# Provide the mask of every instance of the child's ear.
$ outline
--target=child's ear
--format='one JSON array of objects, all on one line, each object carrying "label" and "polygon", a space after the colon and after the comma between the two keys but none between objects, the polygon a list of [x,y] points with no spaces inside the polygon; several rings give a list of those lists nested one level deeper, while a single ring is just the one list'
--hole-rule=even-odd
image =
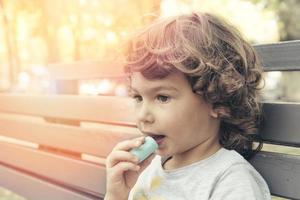
[{"label": "child's ear", "polygon": [[219,114],[218,113],[215,109],[211,109],[211,111],[210,115],[214,118],[218,118]]},{"label": "child's ear", "polygon": [[219,108],[211,109],[211,116],[215,118],[220,118],[218,117],[223,116],[227,115],[226,109],[223,107],[217,107]]}]

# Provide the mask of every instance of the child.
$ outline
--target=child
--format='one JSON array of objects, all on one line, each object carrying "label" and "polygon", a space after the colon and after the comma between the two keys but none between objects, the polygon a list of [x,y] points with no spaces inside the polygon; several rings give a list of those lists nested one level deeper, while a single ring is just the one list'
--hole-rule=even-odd
[{"label": "child", "polygon": [[107,188],[105,200],[164,200],[199,199],[238,200],[257,199],[262,200],[271,199],[267,184],[257,171],[245,160],[261,149],[261,145],[253,149],[253,142],[260,113],[260,107],[258,101],[258,91],[262,76],[262,70],[258,59],[253,49],[238,33],[233,27],[210,14],[193,13],[188,15],[184,15],[158,20],[143,31],[130,40],[126,54],[127,62],[125,69],[129,75],[131,95],[135,101],[135,105],[138,129],[145,135],[153,137],[159,145],[156,153],[138,165],[138,159],[129,152],[132,148],[140,146],[144,141],[144,137],[118,143],[107,159]]}]

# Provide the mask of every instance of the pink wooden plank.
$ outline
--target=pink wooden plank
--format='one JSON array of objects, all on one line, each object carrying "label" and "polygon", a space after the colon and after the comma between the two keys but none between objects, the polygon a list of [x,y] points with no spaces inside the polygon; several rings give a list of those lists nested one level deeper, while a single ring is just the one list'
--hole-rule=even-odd
[{"label": "pink wooden plank", "polygon": [[97,128],[86,128],[57,124],[43,123],[21,120],[2,117],[0,115],[0,135],[1,135],[27,141],[70,151],[89,154],[101,157],[106,157],[115,145],[122,140],[136,137],[140,135],[139,131],[135,128],[119,126],[115,126],[112,128],[104,125]]},{"label": "pink wooden plank", "polygon": [[89,200],[93,199],[89,196],[84,196],[84,195],[71,190],[66,189],[57,185],[50,183],[15,170],[0,165],[0,185],[28,199],[33,200],[49,199],[62,200]]},{"label": "pink wooden plank", "polygon": [[1,163],[7,165],[12,166],[25,171],[32,174],[33,176],[37,175],[45,180],[49,180],[74,188],[100,196],[100,195],[105,193],[105,166],[101,165],[92,164],[81,160],[69,158],[63,156],[45,152],[34,149],[27,148],[16,145],[9,144],[0,142],[0,157]]},{"label": "pink wooden plank", "polygon": [[36,95],[14,94],[0,94],[0,112],[24,114],[39,116],[45,116],[49,117],[94,122],[101,122],[115,124],[121,124],[131,126],[135,125],[134,121],[135,121],[133,106],[132,101],[128,98],[124,97],[98,96],[87,96],[65,95]]}]

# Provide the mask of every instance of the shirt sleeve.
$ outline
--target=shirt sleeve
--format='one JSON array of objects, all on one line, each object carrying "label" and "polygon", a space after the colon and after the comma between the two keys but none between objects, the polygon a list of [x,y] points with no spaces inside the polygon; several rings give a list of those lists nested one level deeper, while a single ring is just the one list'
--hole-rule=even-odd
[{"label": "shirt sleeve", "polygon": [[232,166],[223,173],[216,183],[215,187],[212,191],[210,200],[267,200],[271,200],[271,196],[268,187],[266,183],[259,173],[250,165],[242,164],[237,164]]}]

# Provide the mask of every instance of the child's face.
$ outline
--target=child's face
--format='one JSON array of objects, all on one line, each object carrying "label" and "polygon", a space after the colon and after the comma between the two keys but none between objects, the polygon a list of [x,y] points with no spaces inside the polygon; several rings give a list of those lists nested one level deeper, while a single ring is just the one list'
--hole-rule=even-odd
[{"label": "child's face", "polygon": [[218,139],[219,121],[210,104],[206,103],[201,97],[193,92],[183,73],[179,72],[173,73],[163,79],[147,80],[140,72],[134,72],[131,77],[131,85],[132,91],[131,95],[136,100],[135,104],[138,128],[146,135],[153,136],[159,145],[158,154],[162,156],[168,156],[185,155],[194,156],[202,152],[203,148],[209,148],[218,144]]}]

